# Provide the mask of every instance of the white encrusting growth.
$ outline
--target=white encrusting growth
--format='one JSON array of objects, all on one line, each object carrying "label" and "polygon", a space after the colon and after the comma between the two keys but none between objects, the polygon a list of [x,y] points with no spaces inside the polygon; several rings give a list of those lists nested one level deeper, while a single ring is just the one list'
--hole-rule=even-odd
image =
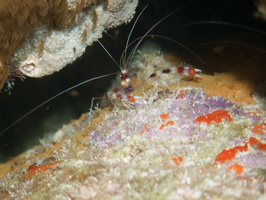
[{"label": "white encrusting growth", "polygon": [[107,29],[118,26],[120,24],[129,22],[133,16],[136,7],[138,3],[138,0],[134,0],[130,1],[115,1],[119,5],[115,7],[115,4],[108,5],[110,9],[106,9],[103,3],[95,4],[92,9],[81,12],[76,18],[76,25],[73,26],[64,30],[52,30],[49,34],[46,27],[39,27],[21,46],[13,55],[10,60],[10,65],[19,69],[24,75],[32,77],[40,77],[51,74],[54,72],[58,71],[81,56],[85,51],[86,47],[98,39],[102,37],[102,33]]}]

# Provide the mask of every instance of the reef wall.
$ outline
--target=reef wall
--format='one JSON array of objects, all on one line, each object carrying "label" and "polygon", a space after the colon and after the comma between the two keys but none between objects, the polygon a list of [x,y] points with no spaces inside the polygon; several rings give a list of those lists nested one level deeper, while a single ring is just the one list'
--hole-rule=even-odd
[{"label": "reef wall", "polygon": [[[140,96],[136,102],[122,101],[118,98],[112,102],[115,106],[108,107],[84,114],[78,119],[42,139],[40,144],[4,164],[0,165],[0,199],[134,199],[265,199],[265,187],[266,141],[265,108],[258,99],[251,102],[250,88],[240,80],[228,81],[228,73],[217,74],[214,76],[202,74],[202,78],[194,77],[189,78],[178,74],[172,74],[170,78],[162,77],[138,84],[138,80],[149,74],[152,67],[156,70],[165,69],[173,65],[180,65],[180,60],[172,57],[172,62],[167,61],[163,54],[158,55],[158,49],[143,48],[133,62],[138,77],[133,79],[134,85],[140,85],[132,95]],[[220,95],[214,95],[218,90]]]}]

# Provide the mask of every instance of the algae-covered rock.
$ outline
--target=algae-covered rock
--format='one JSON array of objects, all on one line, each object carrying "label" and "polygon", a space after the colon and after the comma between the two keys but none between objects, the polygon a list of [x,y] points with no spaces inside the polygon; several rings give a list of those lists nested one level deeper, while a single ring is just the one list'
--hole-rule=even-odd
[{"label": "algae-covered rock", "polygon": [[[95,111],[82,115],[80,119],[62,127],[61,129],[41,140],[41,144],[1,166],[0,194],[2,199],[67,199],[71,198],[82,199],[226,199],[265,199],[264,189],[265,167],[266,163],[265,130],[265,110],[259,103],[251,104],[234,102],[221,91],[221,96],[211,96],[211,90],[205,85],[211,85],[214,91],[221,89],[220,85],[214,84],[217,77],[203,74],[201,78],[193,78],[187,79],[181,75],[176,74],[176,84],[171,80],[166,88],[161,88],[159,78],[145,83],[144,93],[136,88],[134,95],[142,96],[137,103],[124,102],[119,99],[113,102],[115,106]],[[159,57],[152,52],[149,56],[143,51],[137,58],[140,62],[134,62],[135,70],[139,70],[143,63],[153,55],[155,59],[149,64],[154,65],[160,60],[162,70],[174,64],[165,60],[163,54]],[[248,88],[242,87],[243,95],[249,95]],[[224,84],[224,90],[232,86]],[[174,65],[179,65],[178,59]]]}]

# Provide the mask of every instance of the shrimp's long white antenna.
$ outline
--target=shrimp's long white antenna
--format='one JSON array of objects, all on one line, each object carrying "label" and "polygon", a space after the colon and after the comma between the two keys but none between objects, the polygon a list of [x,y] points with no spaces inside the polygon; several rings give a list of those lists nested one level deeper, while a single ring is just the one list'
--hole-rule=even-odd
[{"label": "shrimp's long white antenna", "polygon": [[196,45],[199,47],[211,44],[216,44],[221,43],[232,44],[239,45],[255,49],[262,52],[266,53],[266,50],[263,49],[252,45],[240,42],[228,41],[210,41],[212,42],[207,42]]},{"label": "shrimp's long white antenna", "polygon": [[122,68],[113,57],[101,42],[98,40],[98,42],[105,51],[114,62],[119,68],[121,72],[122,70]]},{"label": "shrimp's long white antenna", "polygon": [[[189,48],[184,45],[183,44],[179,42],[174,40],[174,39],[164,36],[160,35],[151,34],[149,35],[144,36],[147,37],[152,37],[150,38],[157,37],[162,38],[170,41],[182,47],[188,51],[192,54],[204,64],[206,64],[206,63],[202,58]],[[137,38],[128,45],[130,47],[134,43],[144,37],[142,36]],[[132,49],[135,49],[136,45],[135,47]]]},{"label": "shrimp's long white antenna", "polygon": [[129,62],[130,63],[131,60],[136,51],[143,40],[150,32],[162,22],[174,13],[180,10],[193,2],[195,0],[193,0],[191,1],[187,3],[186,3],[180,7],[176,9],[170,13],[166,15],[166,16],[161,19],[150,28],[142,37],[133,49],[130,54],[126,62],[126,64],[127,66]]},{"label": "shrimp's long white antenna", "polygon": [[84,84],[95,80],[110,76],[118,74],[117,71],[116,73],[112,73],[96,77],[86,80],[67,89],[53,96],[45,101],[39,105],[22,116],[2,131],[0,133],[0,137],[3,134],[19,122],[32,113],[39,108],[62,94],[67,92]]},{"label": "shrimp's long white antenna", "polygon": [[206,64],[206,62],[199,56],[193,51],[192,50],[181,43],[174,40],[168,37],[160,35],[156,35],[152,34],[153,35],[146,35],[152,37],[157,37],[165,39],[170,41],[182,47],[188,51],[192,54],[204,64]]},{"label": "shrimp's long white antenna", "polygon": [[[126,42],[125,49],[120,58],[120,65],[125,67],[128,66],[124,64],[128,64],[126,62],[127,54],[128,45],[132,34],[137,23],[142,14],[146,9],[149,6],[147,5],[146,5],[139,14],[136,19],[131,29]],[[125,60],[122,59],[125,58]],[[124,54],[124,58],[123,56]],[[123,63],[124,61],[125,63]]]},{"label": "shrimp's long white antenna", "polygon": [[179,28],[179,29],[183,29],[188,27],[191,26],[195,25],[208,24],[214,24],[223,25],[232,26],[245,29],[248,30],[250,30],[261,34],[266,35],[266,32],[259,30],[255,28],[249,27],[244,25],[236,24],[228,22],[218,21],[197,21],[199,22],[194,22],[186,24],[180,27]]},{"label": "shrimp's long white antenna", "polygon": [[[148,6],[147,4],[138,16],[133,25],[131,29],[128,37],[126,43],[124,53],[125,51],[125,56],[126,58],[127,48],[128,44],[133,31],[135,26],[136,26],[136,24],[138,20],[144,11],[147,7]],[[109,52],[102,43],[98,40],[98,42],[105,51],[113,61],[120,69],[121,72],[123,68],[123,61],[122,59],[123,53],[120,59],[120,66],[118,63]]]}]

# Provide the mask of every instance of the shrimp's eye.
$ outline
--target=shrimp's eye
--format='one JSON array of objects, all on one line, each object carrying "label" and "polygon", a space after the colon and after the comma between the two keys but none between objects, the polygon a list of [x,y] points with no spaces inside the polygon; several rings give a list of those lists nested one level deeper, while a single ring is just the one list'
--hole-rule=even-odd
[{"label": "shrimp's eye", "polygon": [[127,78],[128,80],[128,74],[126,73],[121,73],[120,76],[121,80],[126,81]]}]

